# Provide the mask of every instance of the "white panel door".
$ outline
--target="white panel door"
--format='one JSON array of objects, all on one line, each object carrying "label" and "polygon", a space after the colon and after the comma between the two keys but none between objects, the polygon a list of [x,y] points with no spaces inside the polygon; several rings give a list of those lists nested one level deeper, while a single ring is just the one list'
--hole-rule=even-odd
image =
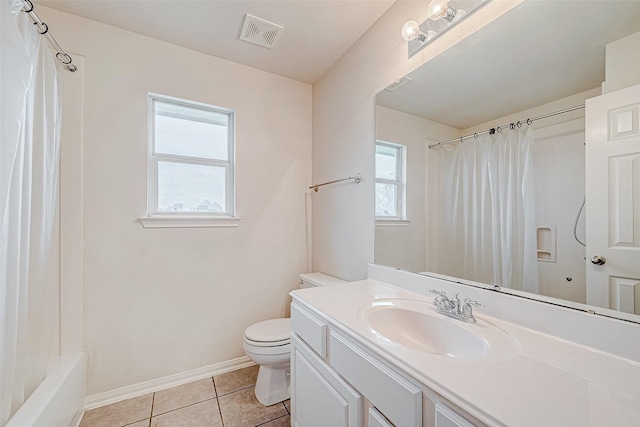
[{"label": "white panel door", "polygon": [[586,188],[587,304],[640,315],[640,217],[640,85],[586,100]]}]

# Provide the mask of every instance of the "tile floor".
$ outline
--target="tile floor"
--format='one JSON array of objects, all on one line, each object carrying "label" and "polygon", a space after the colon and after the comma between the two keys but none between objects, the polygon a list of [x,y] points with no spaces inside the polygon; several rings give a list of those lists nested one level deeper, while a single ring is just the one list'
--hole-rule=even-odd
[{"label": "tile floor", "polygon": [[256,400],[253,389],[257,376],[258,366],[253,366],[220,375],[108,405],[85,412],[80,427],[251,427],[255,426],[268,427],[277,427],[290,426],[290,401],[265,407]]}]

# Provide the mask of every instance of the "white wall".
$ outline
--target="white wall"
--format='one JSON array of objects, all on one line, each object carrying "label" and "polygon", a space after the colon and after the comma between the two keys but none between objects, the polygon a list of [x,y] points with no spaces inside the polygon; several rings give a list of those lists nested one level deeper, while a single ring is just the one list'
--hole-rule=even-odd
[{"label": "white wall", "polygon": [[491,2],[443,35],[412,58],[407,60],[407,44],[400,36],[400,29],[407,20],[425,21],[426,17],[426,1],[397,1],[354,45],[313,88],[313,182],[320,182],[344,177],[360,172],[363,176],[362,183],[340,185],[323,188],[313,196],[313,269],[348,280],[363,279],[367,274],[367,264],[374,261],[374,188],[375,94],[391,83],[429,60],[518,4],[520,0]]},{"label": "white wall", "polygon": [[[549,249],[553,258],[539,257],[538,263],[539,281],[539,294],[580,303],[586,303],[586,248],[576,241],[573,234],[575,222],[585,196],[585,134],[584,119],[577,119],[534,131],[533,162],[535,218],[537,227],[550,228],[556,235],[552,236],[546,231],[538,230],[543,236],[538,236],[538,249]],[[585,243],[585,211],[582,210],[576,231],[579,239]]]},{"label": "white wall", "polygon": [[606,81],[606,92],[608,93],[638,84],[640,84],[640,46],[640,32],[638,32],[611,43],[606,48],[606,65],[605,69]]},{"label": "white wall", "polygon": [[[407,187],[406,206],[409,224],[398,226],[375,225],[375,248],[374,257],[375,263],[414,272],[425,271],[427,263],[427,190],[427,153],[427,138],[438,141],[449,139],[458,136],[459,130],[415,116],[380,106],[376,106],[376,139],[401,144],[407,147],[406,183]],[[430,214],[435,213],[430,209]]]},{"label": "white wall", "polygon": [[[88,395],[93,395],[122,387],[231,360],[244,355],[242,348],[242,331],[253,322],[287,314],[288,291],[297,287],[297,274],[308,271],[306,193],[311,180],[311,86],[64,13],[42,7],[37,11],[55,32],[56,39],[70,52],[84,55],[84,89],[82,174],[83,184],[83,223],[84,343],[89,359]],[[146,213],[147,92],[154,92],[235,109],[237,137],[236,153],[237,213],[243,218],[238,228],[144,229],[137,220]]]}]

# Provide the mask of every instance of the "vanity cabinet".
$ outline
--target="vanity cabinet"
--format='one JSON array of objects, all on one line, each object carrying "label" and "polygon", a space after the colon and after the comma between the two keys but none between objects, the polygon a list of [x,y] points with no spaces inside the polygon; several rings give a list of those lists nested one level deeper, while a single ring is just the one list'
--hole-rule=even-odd
[{"label": "vanity cabinet", "polygon": [[363,425],[362,418],[363,397],[341,377],[326,361],[328,324],[322,319],[316,316],[294,303],[291,308],[291,315],[293,332],[291,340],[292,345],[291,360],[291,377],[292,427],[324,427],[328,426],[343,427],[357,427]]},{"label": "vanity cabinet", "polygon": [[348,384],[302,341],[294,335],[292,341],[292,347],[291,370],[292,374],[291,384],[293,408],[292,419],[292,426],[300,427],[315,426],[353,427],[362,425],[361,414],[362,396]]},{"label": "vanity cabinet", "polygon": [[385,360],[349,337],[349,331],[333,323],[320,312],[294,299],[291,308],[292,330],[291,381],[292,427],[471,427],[482,423],[472,424],[443,403],[444,399]]},{"label": "vanity cabinet", "polygon": [[[431,306],[433,298],[374,278],[333,287],[329,286],[292,291],[292,419],[297,427],[361,426],[366,427],[518,427],[607,425],[613,427],[636,425],[640,417],[640,393],[634,384],[640,384],[639,358],[623,345],[613,347],[618,351],[632,356],[628,359],[584,344],[590,338],[581,334],[579,343],[568,340],[565,332],[559,336],[548,334],[538,328],[553,329],[558,322],[575,314],[528,302],[518,305],[518,320],[537,327],[531,328],[483,313],[473,325],[439,316]],[[439,289],[440,282],[432,278],[415,278],[425,282],[409,280],[402,274],[398,279],[414,289]],[[484,298],[502,317],[510,314],[500,304],[506,296],[483,291]],[[586,313],[583,317],[595,330],[608,324]],[[638,331],[633,328],[620,330],[626,339]],[[308,405],[318,405],[319,415],[314,415]],[[321,400],[335,400],[333,404],[323,404],[317,396],[323,396]],[[479,341],[484,351],[477,352]],[[335,419],[323,412],[337,414]],[[299,369],[304,357],[306,365]]]}]

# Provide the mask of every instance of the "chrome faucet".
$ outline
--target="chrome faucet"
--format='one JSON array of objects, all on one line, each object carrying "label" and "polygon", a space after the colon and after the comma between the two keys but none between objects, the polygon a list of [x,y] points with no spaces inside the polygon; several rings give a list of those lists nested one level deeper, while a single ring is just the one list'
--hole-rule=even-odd
[{"label": "chrome faucet", "polygon": [[482,303],[465,298],[462,305],[457,292],[454,298],[447,298],[445,291],[434,290],[430,290],[431,293],[437,295],[434,299],[433,302],[437,312],[456,319],[469,323],[475,323],[476,319],[473,315],[473,306],[478,307],[485,307]]}]

